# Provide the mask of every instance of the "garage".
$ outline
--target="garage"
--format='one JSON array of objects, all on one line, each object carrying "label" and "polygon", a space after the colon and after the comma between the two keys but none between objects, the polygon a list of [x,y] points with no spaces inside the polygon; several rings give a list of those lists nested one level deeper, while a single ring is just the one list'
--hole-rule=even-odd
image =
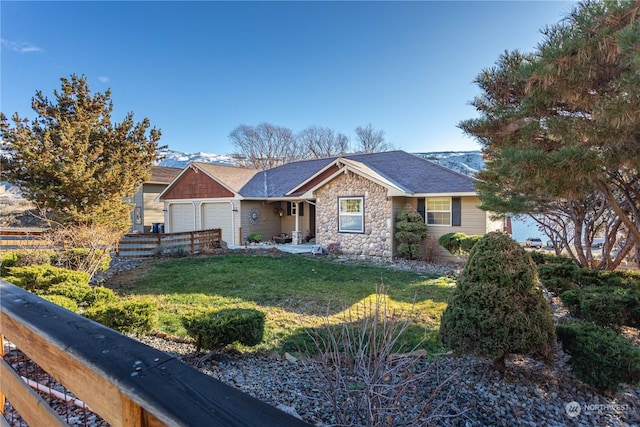
[{"label": "garage", "polygon": [[170,229],[169,231],[174,233],[176,232],[195,231],[195,224],[194,205],[191,203],[172,203],[169,207]]},{"label": "garage", "polygon": [[202,229],[211,229],[220,228],[222,231],[222,240],[230,244],[234,244],[233,235],[232,210],[233,206],[227,202],[211,202],[202,204]]}]

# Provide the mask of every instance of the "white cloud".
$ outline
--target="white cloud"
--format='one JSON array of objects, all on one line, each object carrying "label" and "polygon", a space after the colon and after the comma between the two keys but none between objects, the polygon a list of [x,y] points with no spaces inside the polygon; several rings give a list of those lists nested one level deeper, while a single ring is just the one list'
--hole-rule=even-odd
[{"label": "white cloud", "polygon": [[29,42],[17,41],[9,40],[2,38],[0,41],[2,46],[13,51],[21,53],[25,53],[42,52],[43,50],[37,46]]},{"label": "white cloud", "polygon": [[109,78],[105,76],[99,76],[98,79],[101,83],[106,84],[109,82]]}]

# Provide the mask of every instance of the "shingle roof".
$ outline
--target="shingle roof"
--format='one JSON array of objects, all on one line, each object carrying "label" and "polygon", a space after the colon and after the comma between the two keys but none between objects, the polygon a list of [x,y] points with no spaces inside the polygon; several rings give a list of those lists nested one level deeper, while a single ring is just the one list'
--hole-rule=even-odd
[{"label": "shingle roof", "polygon": [[399,187],[404,189],[409,194],[465,193],[476,192],[474,184],[478,180],[403,151],[390,151],[390,152],[345,156],[347,158],[362,163]]},{"label": "shingle roof", "polygon": [[317,159],[294,162],[263,171],[258,172],[240,191],[241,196],[252,198],[263,198],[282,197],[294,188],[298,186],[310,177],[335,160],[335,158],[328,158],[324,159]]},{"label": "shingle roof", "polygon": [[[353,169],[361,173],[369,175],[396,187],[409,194],[434,194],[475,193],[474,183],[475,179],[431,162],[409,153],[402,151],[391,151],[379,153],[350,155],[344,156]],[[255,174],[240,191],[241,196],[251,198],[266,198],[283,197],[318,172],[328,165],[336,161],[338,157],[318,159],[294,162],[264,171]]]}]

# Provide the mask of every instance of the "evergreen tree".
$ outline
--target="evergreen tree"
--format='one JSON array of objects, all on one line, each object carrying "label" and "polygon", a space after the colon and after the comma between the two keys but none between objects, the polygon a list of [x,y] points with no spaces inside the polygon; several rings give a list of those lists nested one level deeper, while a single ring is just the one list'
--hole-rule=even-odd
[{"label": "evergreen tree", "polygon": [[423,242],[427,235],[427,227],[425,221],[412,205],[407,205],[404,209],[400,211],[397,218],[396,227],[399,230],[395,233],[395,237],[398,241],[397,251],[399,256],[411,259],[417,259],[421,253]]},{"label": "evergreen tree", "polygon": [[546,359],[550,358],[555,340],[555,330],[551,309],[538,286],[537,269],[531,258],[520,245],[503,233],[493,232],[484,236],[472,249],[469,258],[441,320],[440,335],[443,342],[457,352],[471,354],[491,358],[499,370],[504,370],[507,354],[532,354]]},{"label": "evergreen tree", "polygon": [[19,188],[25,198],[35,203],[51,220],[64,225],[81,224],[85,225],[108,226],[116,230],[125,231],[130,227],[131,204],[127,200],[150,175],[152,162],[159,159],[157,142],[160,138],[160,131],[153,128],[148,132],[150,124],[147,118],[134,125],[133,113],[128,113],[121,123],[113,124],[110,119],[113,108],[109,90],[92,96],[86,78],[73,74],[70,79],[62,78],[61,91],[54,91],[55,102],[50,101],[38,90],[32,101],[32,107],[38,116],[32,121],[20,118],[16,112],[12,117],[13,127],[4,114],[0,113],[0,132],[3,155],[4,178]]},{"label": "evergreen tree", "polygon": [[566,19],[543,30],[544,39],[533,53],[508,52],[500,57],[495,67],[483,71],[475,80],[483,92],[472,103],[480,114],[480,118],[463,121],[459,126],[468,134],[476,137],[483,146],[487,168],[477,176],[482,180],[478,187],[483,207],[494,212],[538,213],[540,205],[557,200],[579,200],[596,190],[602,195],[636,241],[640,242],[640,94],[640,1],[588,1],[579,3]]}]

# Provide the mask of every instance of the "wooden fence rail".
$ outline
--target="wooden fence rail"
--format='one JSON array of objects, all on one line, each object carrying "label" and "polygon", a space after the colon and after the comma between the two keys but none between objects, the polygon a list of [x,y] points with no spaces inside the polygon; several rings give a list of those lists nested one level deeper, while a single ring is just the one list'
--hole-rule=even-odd
[{"label": "wooden fence rail", "polygon": [[[155,234],[140,234],[136,233],[126,234],[116,246],[115,251],[116,256],[129,257],[150,257],[161,253],[182,250],[192,253],[201,252],[204,248],[216,247],[220,246],[222,233],[220,229],[210,229],[187,232]],[[36,249],[48,247],[46,242],[42,237],[43,231],[14,231],[0,230],[0,251],[23,249]]]},{"label": "wooden fence rail", "polygon": [[[112,426],[120,427],[193,426],[309,426],[309,424],[202,373],[168,354],[157,350],[79,315],[73,313],[0,279],[0,336],[7,339]],[[48,405],[21,380],[7,363],[0,361],[0,401],[4,409],[4,397],[29,425],[66,425]]]},{"label": "wooden fence rail", "polygon": [[116,256],[129,257],[149,257],[164,252],[173,252],[179,250],[184,250],[193,253],[199,252],[207,247],[219,247],[221,240],[221,229],[211,229],[195,231],[175,233],[151,234],[147,233],[143,234],[134,233],[125,235],[118,244],[115,251]]}]

